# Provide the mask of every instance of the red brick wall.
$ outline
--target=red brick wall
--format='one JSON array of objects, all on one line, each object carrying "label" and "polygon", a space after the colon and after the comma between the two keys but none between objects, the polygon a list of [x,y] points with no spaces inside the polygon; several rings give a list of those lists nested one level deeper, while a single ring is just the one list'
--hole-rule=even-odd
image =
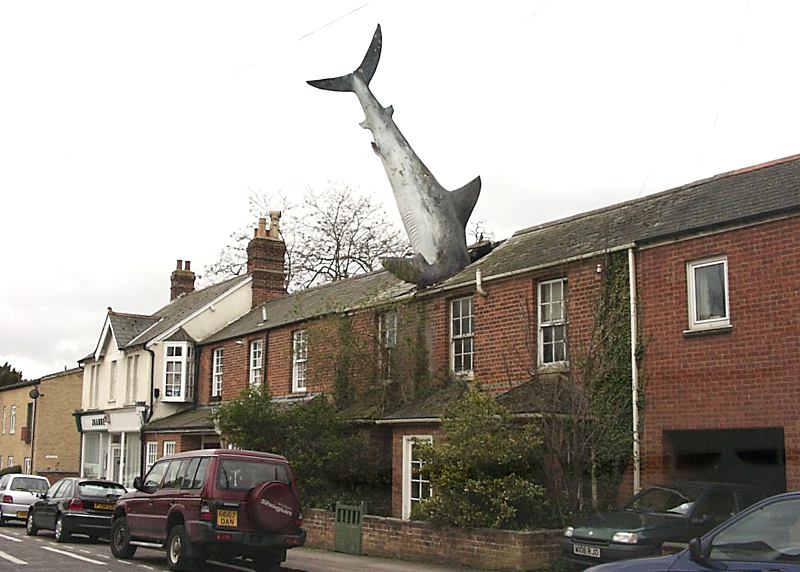
[{"label": "red brick wall", "polygon": [[[559,557],[561,530],[517,531],[486,529],[464,529],[433,525],[427,522],[405,521],[399,519],[368,516],[363,517],[362,551],[363,555],[430,562],[442,564],[467,566],[472,568],[511,571],[523,571],[535,569],[547,569]],[[332,550],[335,542],[335,528],[333,512],[314,509],[304,511],[304,526],[308,532],[306,546]]]},{"label": "red brick wall", "polygon": [[[643,463],[643,482],[653,482],[667,477],[664,430],[784,427],[787,471],[787,486],[790,490],[800,487],[800,420],[800,394],[795,390],[800,369],[800,305],[797,301],[800,290],[800,217],[785,220],[679,242],[641,251],[637,258],[637,278],[641,303],[640,320],[647,345],[643,370],[646,381],[646,408],[644,412]],[[726,255],[728,263],[730,332],[690,337],[683,334],[688,325],[686,262],[715,255]]]}]

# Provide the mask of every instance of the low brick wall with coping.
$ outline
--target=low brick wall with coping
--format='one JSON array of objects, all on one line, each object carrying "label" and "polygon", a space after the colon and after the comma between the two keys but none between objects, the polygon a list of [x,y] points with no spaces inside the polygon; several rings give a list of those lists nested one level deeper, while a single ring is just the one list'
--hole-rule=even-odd
[{"label": "low brick wall with coping", "polygon": [[[435,525],[431,523],[365,515],[363,519],[362,551],[364,555],[455,565],[491,570],[518,572],[547,569],[560,555],[559,542],[562,530],[517,531],[490,529],[466,529]],[[304,525],[308,534],[306,547],[334,550],[334,512],[316,509],[305,509],[304,514]]]}]

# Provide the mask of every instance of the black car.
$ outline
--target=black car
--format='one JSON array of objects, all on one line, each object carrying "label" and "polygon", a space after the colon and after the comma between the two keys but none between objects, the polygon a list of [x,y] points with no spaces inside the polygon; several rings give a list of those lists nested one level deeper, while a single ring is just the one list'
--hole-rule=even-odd
[{"label": "black car", "polygon": [[746,571],[800,572],[800,493],[794,492],[775,496],[756,504],[725,522],[702,537],[691,540],[688,548],[676,554],[657,558],[636,559],[599,565],[585,572],[706,572],[715,570]]},{"label": "black car", "polygon": [[87,535],[91,538],[106,537],[110,534],[111,520],[117,499],[127,491],[121,484],[108,481],[76,478],[63,478],[48,489],[43,498],[32,505],[28,512],[26,523],[27,535],[36,535],[40,529],[54,530],[57,542],[65,542],[75,533]]},{"label": "black car", "polygon": [[664,541],[686,542],[703,534],[765,496],[761,490],[753,486],[741,484],[702,482],[687,482],[648,487],[636,496],[621,510],[600,514],[595,517],[566,528],[561,543],[562,555],[566,560],[583,565],[649,556],[659,554]]}]

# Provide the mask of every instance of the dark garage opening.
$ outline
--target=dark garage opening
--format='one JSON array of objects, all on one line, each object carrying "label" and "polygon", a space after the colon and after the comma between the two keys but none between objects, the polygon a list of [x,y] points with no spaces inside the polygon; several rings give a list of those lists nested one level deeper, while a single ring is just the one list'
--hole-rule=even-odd
[{"label": "dark garage opening", "polygon": [[767,495],[786,491],[784,434],[782,428],[764,428],[760,429],[744,429],[665,431],[665,437],[671,480],[698,480],[748,483],[762,487]]}]

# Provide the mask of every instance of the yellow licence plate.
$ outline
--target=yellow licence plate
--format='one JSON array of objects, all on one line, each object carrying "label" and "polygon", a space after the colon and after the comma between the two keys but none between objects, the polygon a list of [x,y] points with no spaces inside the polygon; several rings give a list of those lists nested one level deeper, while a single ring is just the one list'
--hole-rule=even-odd
[{"label": "yellow licence plate", "polygon": [[104,503],[94,503],[94,508],[98,510],[113,510],[115,506],[114,504]]},{"label": "yellow licence plate", "polygon": [[219,509],[217,512],[217,526],[234,527],[238,527],[238,511],[234,510],[229,510]]},{"label": "yellow licence plate", "polygon": [[28,514],[27,511],[17,511],[16,516],[17,518],[22,519],[26,519]]}]

